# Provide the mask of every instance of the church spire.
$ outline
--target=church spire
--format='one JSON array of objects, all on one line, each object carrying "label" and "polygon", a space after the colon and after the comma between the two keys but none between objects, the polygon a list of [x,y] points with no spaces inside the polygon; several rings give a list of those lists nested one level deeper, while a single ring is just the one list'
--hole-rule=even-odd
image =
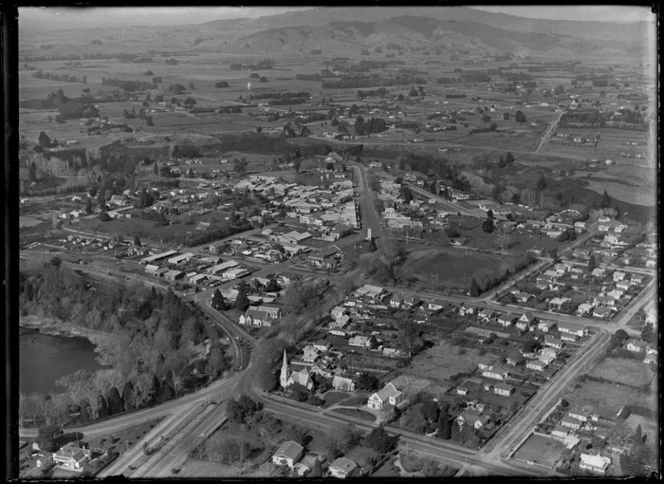
[{"label": "church spire", "polygon": [[289,367],[287,359],[286,350],[284,349],[283,357],[283,361],[281,370],[280,379],[280,384],[282,388],[286,388],[289,376]]}]

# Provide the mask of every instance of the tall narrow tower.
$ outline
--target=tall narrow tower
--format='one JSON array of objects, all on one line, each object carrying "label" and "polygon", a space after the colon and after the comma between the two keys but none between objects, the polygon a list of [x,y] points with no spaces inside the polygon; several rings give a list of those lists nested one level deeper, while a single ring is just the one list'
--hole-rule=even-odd
[{"label": "tall narrow tower", "polygon": [[286,354],[286,350],[284,348],[283,360],[280,377],[280,384],[282,388],[286,388],[289,376],[289,367]]}]

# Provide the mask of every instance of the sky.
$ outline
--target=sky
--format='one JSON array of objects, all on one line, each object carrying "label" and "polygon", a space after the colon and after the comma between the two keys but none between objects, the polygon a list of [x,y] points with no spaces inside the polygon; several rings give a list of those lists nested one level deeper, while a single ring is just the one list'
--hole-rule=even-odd
[{"label": "sky", "polygon": [[[219,19],[248,18],[279,14],[288,11],[304,10],[308,7],[137,7],[133,8],[123,7],[98,8],[22,7],[19,11],[19,26],[22,19],[31,20],[38,24],[42,22],[48,22],[50,26],[57,28],[68,28],[80,25],[83,18],[87,27],[109,27],[113,26],[195,24]],[[648,7],[596,6],[535,6],[471,7],[487,11],[532,18],[575,20],[598,20],[612,22],[619,22],[643,20],[654,17]]]},{"label": "sky", "polygon": [[490,6],[486,7],[478,6],[473,8],[491,12],[495,12],[522,17],[558,20],[596,21],[617,22],[632,22],[642,20],[651,20],[654,16],[650,8],[641,6],[637,7],[631,6],[623,6],[609,5],[605,6],[593,5],[580,6],[512,6],[496,7]]}]

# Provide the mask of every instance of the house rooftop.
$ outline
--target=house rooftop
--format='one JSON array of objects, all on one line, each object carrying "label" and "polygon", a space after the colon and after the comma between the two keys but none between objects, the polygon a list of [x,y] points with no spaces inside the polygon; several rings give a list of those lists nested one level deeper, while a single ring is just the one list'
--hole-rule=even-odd
[{"label": "house rooftop", "polygon": [[274,456],[288,458],[292,459],[296,459],[298,456],[304,449],[301,445],[296,442],[292,441],[284,441],[281,445],[277,451],[275,452]]}]

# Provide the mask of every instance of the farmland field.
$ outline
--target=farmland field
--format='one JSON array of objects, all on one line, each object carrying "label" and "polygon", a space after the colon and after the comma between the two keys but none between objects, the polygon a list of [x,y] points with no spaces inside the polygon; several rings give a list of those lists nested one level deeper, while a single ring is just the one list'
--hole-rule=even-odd
[{"label": "farmland field", "polygon": [[602,378],[626,385],[637,387],[652,382],[653,374],[649,366],[639,360],[635,360],[623,358],[606,358],[589,374],[592,376]]},{"label": "farmland field", "polygon": [[524,443],[514,455],[515,459],[521,460],[526,462],[531,461],[552,468],[560,458],[566,447],[559,441],[552,438],[548,438],[538,435],[531,435]]}]

